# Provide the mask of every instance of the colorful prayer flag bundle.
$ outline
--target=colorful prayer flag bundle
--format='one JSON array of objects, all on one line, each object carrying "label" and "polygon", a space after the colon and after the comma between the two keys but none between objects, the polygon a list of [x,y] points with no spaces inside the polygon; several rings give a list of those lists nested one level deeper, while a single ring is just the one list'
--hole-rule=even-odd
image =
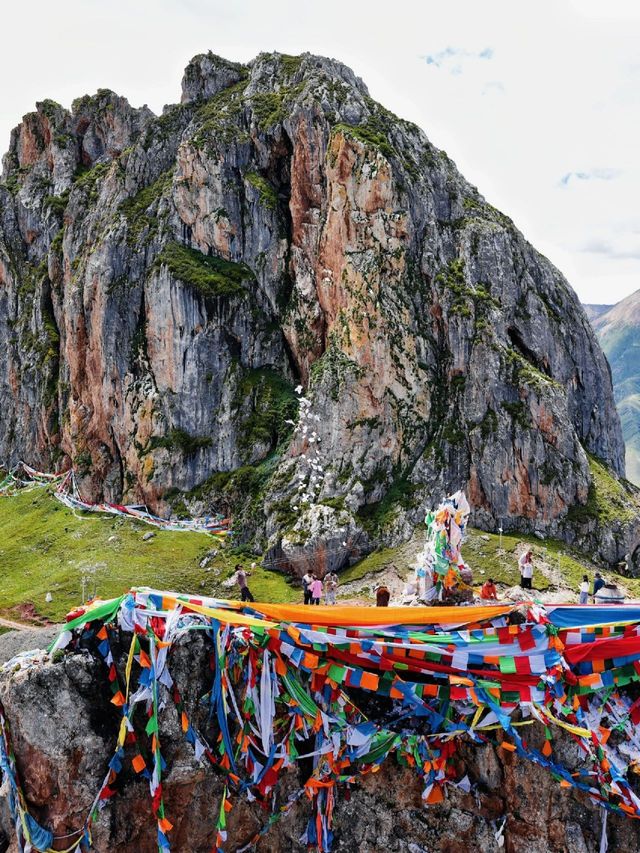
[{"label": "colorful prayer flag bundle", "polygon": [[[304,838],[321,852],[332,849],[332,813],[339,804],[340,791],[394,755],[400,764],[413,768],[422,780],[425,806],[441,801],[447,784],[456,783],[455,745],[463,739],[480,744],[491,742],[547,768],[563,787],[576,787],[606,809],[640,818],[640,802],[629,780],[640,764],[640,702],[628,686],[640,680],[640,606],[590,607],[523,605],[470,607],[390,608],[312,607],[236,602],[141,588],[112,601],[96,602],[76,612],[51,650],[94,647],[103,660],[120,722],[112,756],[105,756],[106,777],[70,850],[90,851],[92,821],[116,793],[118,773],[128,764],[149,782],[150,807],[156,819],[159,851],[171,850],[171,801],[166,802],[161,783],[165,769],[158,707],[173,703],[183,735],[198,759],[216,767],[225,777],[223,802],[211,803],[211,839],[215,850],[224,850],[233,803],[243,796],[262,803],[269,815],[252,845],[304,795],[313,806]],[[208,637],[211,677],[199,706],[190,712],[172,676],[172,651],[177,641],[195,631]],[[9,725],[1,714],[0,763],[9,780],[19,848],[49,849],[56,839],[29,815],[11,747]],[[282,773],[304,759],[311,769],[303,787],[283,804],[275,794]],[[554,755],[553,732],[562,729],[579,744],[584,759],[579,769],[566,767]],[[536,722],[544,727],[545,740],[539,749],[527,729]],[[124,639],[129,652],[114,661],[115,638],[121,648]]]},{"label": "colorful prayer flag bundle", "polygon": [[470,512],[470,507],[463,492],[459,491],[443,501],[435,512],[430,511],[425,518],[427,529],[427,549],[432,566],[435,589],[441,599],[443,590],[449,590],[461,582],[460,571],[464,565],[460,550]]}]

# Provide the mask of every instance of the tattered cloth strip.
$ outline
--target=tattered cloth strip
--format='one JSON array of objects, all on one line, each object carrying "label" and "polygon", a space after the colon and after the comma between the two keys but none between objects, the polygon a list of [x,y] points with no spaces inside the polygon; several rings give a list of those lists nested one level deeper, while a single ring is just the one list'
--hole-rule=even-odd
[{"label": "tattered cloth strip", "polygon": [[21,461],[0,483],[0,496],[13,496],[22,490],[35,487],[56,485],[55,498],[69,508],[75,510],[128,517],[152,526],[171,531],[187,531],[212,534],[218,536],[225,536],[230,533],[230,519],[226,519],[219,515],[188,519],[164,519],[149,512],[146,507],[137,505],[122,505],[105,502],[95,503],[84,500],[79,491],[75,472],[71,470],[61,474],[48,474],[37,471]]},{"label": "tattered cloth strip", "polygon": [[[158,708],[173,703],[184,736],[197,758],[214,766],[226,776],[223,801],[212,805],[212,849],[223,851],[227,838],[228,816],[238,798],[260,801],[269,812],[264,828],[241,849],[248,849],[305,794],[312,809],[304,840],[321,852],[332,849],[332,815],[343,789],[379,767],[391,755],[420,775],[425,805],[441,802],[447,784],[469,785],[469,779],[457,780],[455,757],[457,741],[491,742],[547,768],[561,786],[578,788],[604,809],[639,818],[640,802],[629,779],[640,763],[640,702],[632,697],[640,677],[640,609],[635,606],[613,608],[516,606],[400,608],[297,607],[227,601],[140,588],[117,599],[92,604],[75,612],[50,651],[94,645],[107,668],[112,701],[122,717],[112,756],[105,756],[106,775],[71,850],[91,851],[91,827],[98,813],[117,792],[116,778],[125,765],[148,780],[159,851],[171,850],[171,802],[165,802],[162,785],[164,766]],[[191,632],[203,633],[210,642],[211,683],[203,702],[209,713],[192,718],[170,671],[175,641]],[[9,783],[19,851],[59,849],[62,842],[31,821],[13,756],[7,721],[1,716],[0,760]],[[302,760],[313,767],[303,787],[283,804],[275,792],[281,772]],[[565,730],[580,745],[583,761],[579,768],[568,768],[554,757],[553,731]],[[539,750],[527,737],[527,727],[535,721],[543,725],[546,739]],[[125,658],[118,665],[111,652],[114,633],[129,644]]]},{"label": "tattered cloth strip", "polygon": [[22,462],[19,462],[17,466],[8,472],[4,478],[0,482],[0,496],[12,496],[17,494],[21,491],[36,488],[40,486],[50,486],[59,484],[64,480],[67,475],[66,473],[58,474],[51,474],[39,472]]}]

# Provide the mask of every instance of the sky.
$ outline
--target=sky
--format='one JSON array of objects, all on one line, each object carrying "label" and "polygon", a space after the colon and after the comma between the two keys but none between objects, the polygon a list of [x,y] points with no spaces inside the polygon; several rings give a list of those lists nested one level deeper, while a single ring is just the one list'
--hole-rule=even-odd
[{"label": "sky", "polygon": [[136,105],[148,104],[155,112],[179,100],[181,73],[192,55],[209,50],[234,60],[247,61],[263,50],[295,54],[307,51],[342,59],[366,82],[373,97],[400,116],[417,123],[491,203],[513,218],[528,240],[560,268],[584,302],[611,304],[640,288],[640,50],[640,3],[635,0],[386,0],[224,0],[31,0],[27,8],[15,3],[3,10],[3,31],[16,36],[4,39],[0,56],[0,149],[7,150],[10,131],[37,101],[49,97],[68,107],[75,97],[109,87]]}]

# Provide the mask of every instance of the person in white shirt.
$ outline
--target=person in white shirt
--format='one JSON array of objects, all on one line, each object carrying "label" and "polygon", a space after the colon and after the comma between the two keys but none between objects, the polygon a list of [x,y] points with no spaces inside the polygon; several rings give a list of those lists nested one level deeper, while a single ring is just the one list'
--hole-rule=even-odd
[{"label": "person in white shirt", "polygon": [[583,579],[580,587],[579,604],[588,604],[589,588],[590,584],[587,575],[583,575]]},{"label": "person in white shirt", "polygon": [[533,566],[532,561],[532,550],[528,550],[523,553],[519,559],[519,567],[521,578],[521,587],[524,589],[532,589]]},{"label": "person in white shirt", "polygon": [[309,569],[302,578],[302,584],[304,596],[304,604],[311,604],[312,595],[311,588],[312,582],[313,584],[314,577],[311,571]]},{"label": "person in white shirt", "polygon": [[235,579],[241,593],[241,601],[247,601],[254,602],[255,600],[249,589],[247,579],[252,574],[246,571],[241,564],[236,564],[236,572]]}]

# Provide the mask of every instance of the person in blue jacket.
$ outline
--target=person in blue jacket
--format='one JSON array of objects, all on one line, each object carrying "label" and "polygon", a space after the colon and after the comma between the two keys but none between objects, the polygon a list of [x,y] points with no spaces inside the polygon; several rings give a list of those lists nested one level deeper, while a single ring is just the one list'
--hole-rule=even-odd
[{"label": "person in blue jacket", "polygon": [[605,581],[599,572],[596,572],[594,578],[593,593],[594,597],[600,589],[605,586]]}]

